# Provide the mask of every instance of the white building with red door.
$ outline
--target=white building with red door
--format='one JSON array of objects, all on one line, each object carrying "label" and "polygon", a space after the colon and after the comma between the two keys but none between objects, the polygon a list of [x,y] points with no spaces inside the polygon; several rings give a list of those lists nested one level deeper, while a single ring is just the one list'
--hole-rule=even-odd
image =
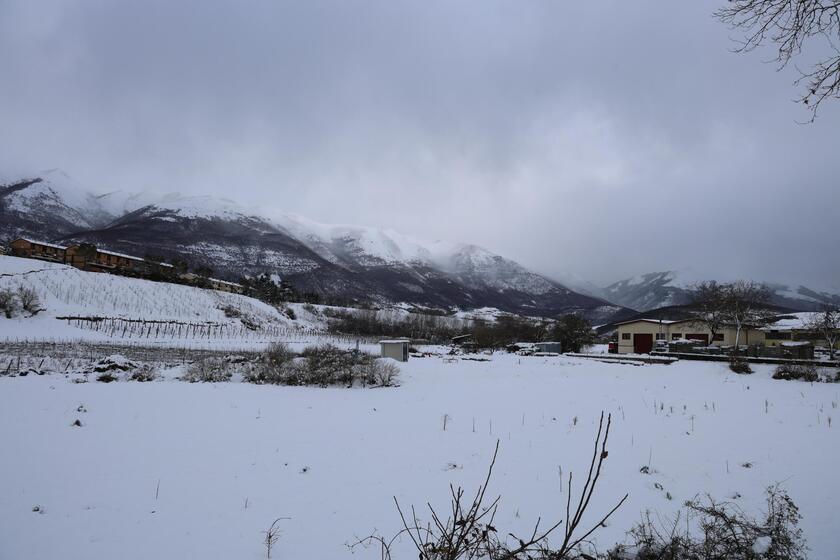
[{"label": "white building with red door", "polygon": [[[725,327],[713,337],[711,331],[703,324],[693,319],[676,320],[644,319],[637,319],[617,324],[618,338],[618,353],[626,354],[628,353],[645,354],[653,350],[658,340],[670,342],[681,340],[694,340],[704,345],[731,346],[735,344],[736,338],[736,330],[734,326]],[[752,328],[743,328],[740,334],[739,345],[747,346],[765,343],[766,332]]]}]

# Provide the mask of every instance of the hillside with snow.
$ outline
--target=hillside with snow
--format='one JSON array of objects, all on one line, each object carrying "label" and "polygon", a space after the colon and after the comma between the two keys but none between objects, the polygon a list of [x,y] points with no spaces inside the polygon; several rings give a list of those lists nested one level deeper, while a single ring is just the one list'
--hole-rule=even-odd
[{"label": "hillside with snow", "polygon": [[0,235],[8,241],[17,236],[28,236],[60,243],[90,242],[109,249],[140,256],[151,255],[185,260],[195,266],[210,266],[219,276],[234,280],[243,275],[267,273],[281,277],[302,291],[315,292],[326,298],[350,302],[405,303],[451,310],[491,307],[531,316],[548,316],[579,311],[599,323],[628,312],[601,299],[576,292],[513,261],[472,244],[419,240],[395,231],[359,226],[321,224],[296,215],[278,214],[268,217],[258,209],[248,209],[228,200],[209,197],[148,193],[134,194],[122,192],[91,193],[61,171],[55,170],[24,180],[8,182],[0,190]]},{"label": "hillside with snow", "polygon": [[0,320],[0,340],[53,340],[66,342],[79,339],[171,345],[263,343],[281,334],[320,332],[327,330],[324,319],[310,313],[300,305],[294,305],[294,320],[280,310],[250,297],[208,289],[78,270],[72,266],[0,255],[0,290],[15,291],[22,287],[32,289],[37,293],[42,310],[35,314],[20,312],[14,317]]}]

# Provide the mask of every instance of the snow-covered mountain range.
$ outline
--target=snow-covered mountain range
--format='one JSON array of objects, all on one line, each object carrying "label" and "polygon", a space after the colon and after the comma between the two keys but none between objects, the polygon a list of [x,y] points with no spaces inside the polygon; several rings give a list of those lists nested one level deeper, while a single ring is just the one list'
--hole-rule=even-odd
[{"label": "snow-covered mountain range", "polygon": [[[132,254],[182,258],[192,264],[210,266],[218,276],[230,279],[267,272],[282,277],[303,291],[311,291],[333,299],[391,303],[402,302],[429,307],[465,310],[490,307],[531,316],[549,316],[569,312],[582,312],[595,322],[610,322],[641,311],[688,303],[690,285],[703,279],[734,280],[687,269],[644,274],[599,287],[570,272],[558,280],[530,271],[516,262],[475,245],[418,239],[392,230],[360,226],[322,224],[294,214],[265,215],[261,209],[244,207],[230,200],[206,196],[186,196],[175,193],[92,192],[60,170],[51,170],[25,178],[0,176],[0,241],[7,242],[17,236],[28,236],[56,242],[90,241],[106,248]],[[828,302],[840,304],[840,291],[769,282],[775,304],[797,310],[812,310]]]},{"label": "snow-covered mountain range", "polygon": [[[584,290],[585,293],[602,298],[616,304],[643,311],[689,303],[691,286],[700,281],[711,280],[722,282],[736,280],[719,275],[701,274],[690,268],[681,270],[649,273],[618,281],[600,290]],[[772,303],[779,306],[799,310],[807,310],[818,309],[826,303],[840,305],[840,296],[835,290],[813,289],[805,286],[774,282],[764,282],[772,292]]]},{"label": "snow-covered mountain range", "polygon": [[126,192],[92,193],[60,170],[50,170],[26,180],[11,178],[0,179],[0,239],[7,241],[23,235],[61,243],[85,241],[129,254],[181,258],[195,265],[210,266],[217,275],[231,279],[266,272],[280,276],[303,291],[314,291],[328,298],[378,302],[406,302],[427,307],[469,309],[488,307],[534,316],[549,316],[578,310],[598,322],[613,319],[629,311],[590,295],[580,294],[559,283],[476,245],[420,240],[389,230],[356,226],[321,224],[296,215],[265,216],[258,210],[246,208],[228,200],[204,196]]}]

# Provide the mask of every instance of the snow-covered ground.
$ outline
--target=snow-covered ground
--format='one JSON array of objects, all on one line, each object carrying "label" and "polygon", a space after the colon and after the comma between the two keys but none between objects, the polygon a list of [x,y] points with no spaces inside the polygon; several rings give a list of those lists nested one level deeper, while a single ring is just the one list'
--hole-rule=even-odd
[{"label": "snow-covered ground", "polygon": [[0,342],[45,340],[58,342],[97,341],[155,346],[195,347],[228,349],[239,348],[259,348],[277,339],[307,343],[327,330],[327,319],[323,314],[324,306],[288,304],[291,313],[246,296],[176,284],[78,270],[70,265],[0,255],[0,289],[16,290],[21,286],[36,290],[44,310],[33,317],[23,311],[10,319],[0,316]]},{"label": "snow-covered ground", "polygon": [[[104,341],[121,344],[218,349],[224,351],[260,349],[270,342],[282,340],[301,347],[321,341],[341,345],[355,345],[355,339],[327,335],[329,314],[366,312],[358,309],[290,303],[278,308],[250,297],[214,290],[107,274],[82,271],[68,265],[0,255],[0,290],[17,290],[20,286],[36,290],[44,310],[34,316],[21,312],[9,320],[0,315],[0,342],[37,341],[73,342],[78,341]],[[399,322],[409,317],[413,306],[397,305],[376,311],[378,319],[387,322]],[[457,316],[440,318],[459,328],[467,324],[470,320]]]},{"label": "snow-covered ground", "polygon": [[[629,492],[630,498],[596,538],[602,546],[616,542],[647,508],[669,515],[699,492],[730,500],[756,515],[762,509],[764,487],[780,482],[800,507],[812,559],[840,559],[836,506],[840,496],[836,473],[840,457],[840,385],[773,381],[768,366],[757,366],[753,376],[732,375],[723,364],[687,362],[667,366],[609,364],[565,357],[540,358],[495,354],[490,361],[446,360],[442,357],[415,358],[402,365],[399,388],[327,389],[247,385],[243,383],[189,384],[169,379],[157,382],[75,383],[59,374],[0,379],[0,559],[264,558],[263,533],[277,517],[286,517],[273,557],[302,559],[379,558],[378,550],[349,550],[345,545],[376,530],[388,536],[400,529],[392,495],[405,505],[415,504],[425,520],[425,501],[445,506],[450,482],[472,490],[481,482],[498,438],[501,449],[489,493],[503,496],[495,525],[504,531],[528,532],[539,515],[545,523],[560,518],[566,501],[560,475],[574,470],[576,482],[584,477],[600,410],[613,414],[608,460],[590,510],[589,523]],[[638,471],[649,464],[651,475]]]}]

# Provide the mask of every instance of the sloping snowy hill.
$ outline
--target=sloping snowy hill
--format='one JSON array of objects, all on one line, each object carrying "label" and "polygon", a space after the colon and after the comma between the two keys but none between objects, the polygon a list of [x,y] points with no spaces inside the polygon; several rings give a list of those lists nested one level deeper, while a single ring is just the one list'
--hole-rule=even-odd
[{"label": "sloping snowy hill", "polygon": [[296,309],[297,320],[292,320],[277,309],[258,300],[241,295],[168,283],[81,271],[71,266],[0,255],[0,289],[17,290],[20,286],[35,289],[44,310],[33,317],[22,311],[13,318],[0,318],[0,339],[23,338],[41,339],[96,338],[115,340],[142,338],[156,342],[205,338],[209,339],[249,340],[255,336],[298,330],[316,330],[324,328],[324,323],[302,309]]}]

